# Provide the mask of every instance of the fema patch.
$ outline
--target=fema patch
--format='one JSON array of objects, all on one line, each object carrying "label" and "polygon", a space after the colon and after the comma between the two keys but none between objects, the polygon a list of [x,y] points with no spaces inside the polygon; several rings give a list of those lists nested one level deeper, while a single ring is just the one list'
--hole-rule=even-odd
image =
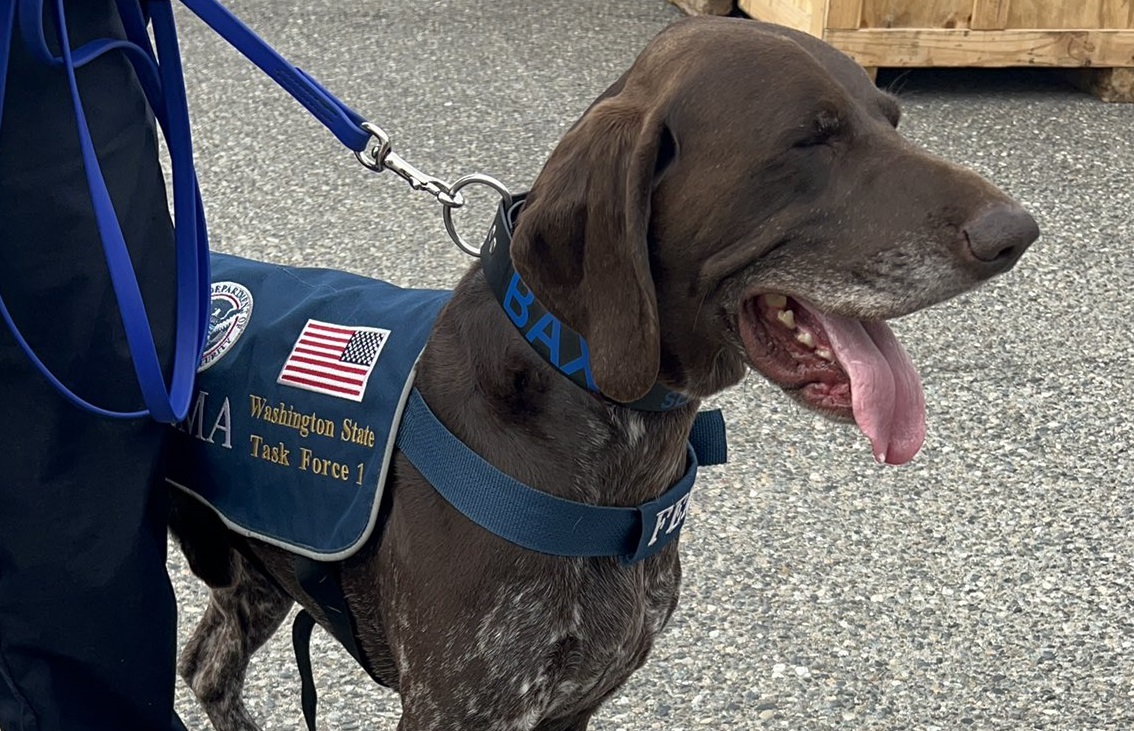
[{"label": "fema patch", "polygon": [[251,292],[243,285],[230,281],[214,282],[211,287],[210,320],[208,335],[198,371],[200,373],[206,370],[222,358],[236,343],[247,327],[253,308],[253,298]]},{"label": "fema patch", "polygon": [[386,329],[361,326],[346,326],[308,319],[278,377],[277,383],[358,402],[363,400],[367,383],[391,331]]}]

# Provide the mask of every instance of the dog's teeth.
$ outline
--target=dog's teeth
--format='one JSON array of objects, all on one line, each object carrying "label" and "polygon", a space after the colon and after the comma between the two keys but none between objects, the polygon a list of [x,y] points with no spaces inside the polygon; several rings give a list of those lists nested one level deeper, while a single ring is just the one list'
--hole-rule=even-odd
[{"label": "dog's teeth", "polygon": [[790,310],[780,310],[777,314],[778,320],[788,328],[793,330],[795,327],[794,311]]},{"label": "dog's teeth", "polygon": [[796,336],[796,340],[801,343],[810,348],[814,348],[814,340],[812,334],[806,331],[800,331]]},{"label": "dog's teeth", "polygon": [[782,309],[787,305],[787,300],[786,296],[779,294],[765,294],[765,302],[773,309]]},{"label": "dog's teeth", "polygon": [[815,351],[817,356],[825,360],[833,362],[835,361],[832,351],[826,348],[819,348]]}]

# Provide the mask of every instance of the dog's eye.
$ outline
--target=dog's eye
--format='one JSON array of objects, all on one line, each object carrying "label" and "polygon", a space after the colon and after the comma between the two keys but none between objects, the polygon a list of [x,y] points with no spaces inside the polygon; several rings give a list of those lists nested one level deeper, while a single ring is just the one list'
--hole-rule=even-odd
[{"label": "dog's eye", "polygon": [[829,112],[823,112],[817,116],[801,138],[793,144],[793,148],[806,148],[829,144],[834,137],[838,134],[841,128],[841,123],[836,114]]},{"label": "dog's eye", "polygon": [[802,149],[821,146],[830,143],[830,135],[813,135],[798,141],[793,144],[793,148]]}]

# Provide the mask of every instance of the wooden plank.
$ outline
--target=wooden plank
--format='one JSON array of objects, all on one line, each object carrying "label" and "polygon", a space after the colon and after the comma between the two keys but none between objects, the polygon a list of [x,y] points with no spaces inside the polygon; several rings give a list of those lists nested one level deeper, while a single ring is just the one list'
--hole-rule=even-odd
[{"label": "wooden plank", "polygon": [[1017,29],[1125,29],[1133,27],[1134,9],[1128,0],[1078,0],[1074,2],[1054,2],[1050,0],[1012,0],[1007,19],[1007,27]]},{"label": "wooden plank", "polygon": [[[816,24],[812,6],[809,0],[799,0],[805,3],[804,7],[790,0],[739,0],[738,4],[741,10],[751,17],[768,22],[776,23],[818,36],[821,34],[812,31]],[[826,0],[815,0],[825,4]],[[821,28],[822,19],[818,22]]]},{"label": "wooden plank", "polygon": [[1125,29],[1134,28],[1134,4],[1127,0],[1097,0],[1103,3],[1102,11],[1100,15],[1100,23],[1102,28],[1119,29]]},{"label": "wooden plank", "polygon": [[973,9],[973,0],[863,0],[862,19],[861,26],[869,28],[901,28],[940,29],[967,28]]},{"label": "wooden plank", "polygon": [[866,29],[857,31],[835,30],[826,33],[825,40],[848,54],[863,66],[888,67],[977,66],[999,67],[1012,66],[1079,67],[1134,67],[1134,31],[1110,30],[1080,30],[1070,31],[1024,30],[987,31],[951,30]]},{"label": "wooden plank", "polygon": [[1034,0],[1017,0],[1010,9],[1008,23],[1010,27],[1020,29],[1074,28],[1093,27],[1091,23],[1082,16],[1088,13],[1087,3],[1095,3],[1099,0],[1080,0],[1074,3],[1062,3],[1038,2]]},{"label": "wooden plank", "polygon": [[823,38],[827,23],[830,5],[830,0],[806,0],[811,7],[811,22],[807,32],[816,37]]},{"label": "wooden plank", "polygon": [[971,28],[975,30],[1002,30],[1008,28],[1010,0],[975,0],[972,13]]},{"label": "wooden plank", "polygon": [[859,29],[862,20],[863,0],[828,0],[827,22],[824,29]]}]

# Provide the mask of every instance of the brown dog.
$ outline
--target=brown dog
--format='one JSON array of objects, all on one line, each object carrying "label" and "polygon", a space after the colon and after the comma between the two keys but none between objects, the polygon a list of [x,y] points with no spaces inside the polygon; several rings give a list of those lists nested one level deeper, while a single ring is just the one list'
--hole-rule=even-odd
[{"label": "brown dog", "polygon": [[[630,70],[587,110],[552,154],[519,216],[512,253],[516,268],[540,299],[590,343],[594,381],[610,399],[630,402],[659,382],[693,399],[674,412],[644,413],[616,406],[570,383],[530,349],[491,294],[478,264],[464,277],[438,321],[421,361],[416,385],[441,421],[468,446],[502,471],[553,495],[595,504],[629,507],[658,496],[681,475],[697,401],[733,385],[752,367],[807,406],[862,428],[878,461],[901,464],[913,457],[924,439],[924,406],[918,376],[884,321],[942,301],[1011,268],[1039,232],[1022,208],[979,176],[912,147],[897,132],[899,105],[847,57],[806,34],[743,19],[699,18],[677,22],[648,45]],[[680,569],[675,543],[642,563],[548,557],[510,544],[465,520],[397,453],[388,485],[389,509],[385,530],[340,567],[364,653],[383,680],[399,691],[404,709],[399,731],[582,731],[595,711],[644,661],[677,603]],[[195,570],[213,585],[209,607],[183,655],[181,671],[219,730],[256,729],[239,698],[249,656],[272,634],[296,600],[324,619],[292,577],[290,555],[227,532],[206,511],[183,504],[175,528]],[[233,548],[241,541],[274,580]]]}]

